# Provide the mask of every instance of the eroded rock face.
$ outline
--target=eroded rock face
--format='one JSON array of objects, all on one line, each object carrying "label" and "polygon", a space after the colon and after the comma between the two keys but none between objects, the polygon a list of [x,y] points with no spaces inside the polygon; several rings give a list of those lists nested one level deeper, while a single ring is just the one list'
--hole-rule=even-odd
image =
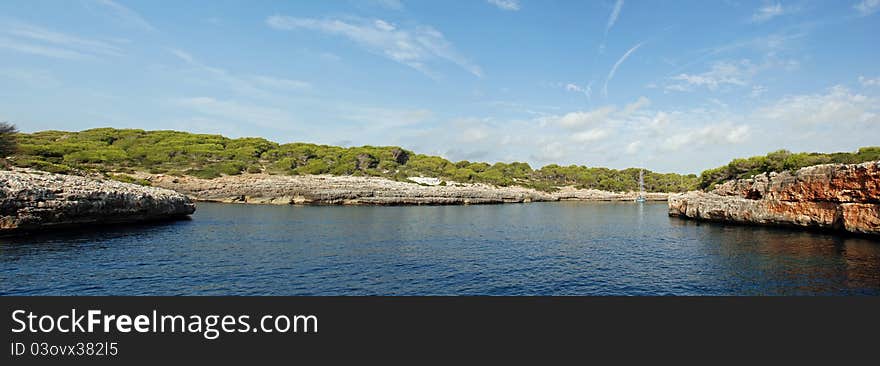
[{"label": "eroded rock face", "polygon": [[858,164],[829,164],[803,168],[795,172],[774,173],[757,175],[753,178],[726,182],[709,193],[693,192],[669,196],[669,215],[706,220],[745,223],[809,227],[874,235],[880,235],[880,161]]},{"label": "eroded rock face", "polygon": [[126,183],[82,177],[47,173],[23,169],[12,171],[0,171],[0,234],[74,225],[132,222],[184,216],[191,214],[196,210],[192,201],[184,195],[166,189],[142,186]]},{"label": "eroded rock face", "polygon": [[[583,190],[566,187],[556,192],[549,193],[521,187],[496,187],[483,184],[454,184],[428,186],[373,177],[315,175],[308,176],[287,176],[260,174],[243,174],[235,176],[226,176],[209,180],[187,177],[177,177],[162,175],[143,175],[138,177],[150,180],[153,185],[183,193],[197,200],[240,203],[285,204],[340,204],[359,205],[480,204],[570,200],[633,201],[638,193],[616,193],[593,190]],[[668,195],[661,193],[648,194],[648,200],[665,200]]]}]

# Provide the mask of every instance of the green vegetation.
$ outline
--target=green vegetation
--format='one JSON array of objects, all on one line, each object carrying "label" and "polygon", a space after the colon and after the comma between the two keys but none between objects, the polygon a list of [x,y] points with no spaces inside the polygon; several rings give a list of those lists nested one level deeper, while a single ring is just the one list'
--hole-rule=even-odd
[{"label": "green vegetation", "polygon": [[735,159],[725,166],[708,170],[701,172],[699,187],[703,189],[711,189],[716,185],[732,179],[750,178],[758,174],[770,172],[778,172],[786,170],[794,170],[809,166],[831,163],[842,163],[849,164],[880,160],[880,147],[864,147],[853,153],[844,152],[834,153],[793,153],[786,150],[775,151],[764,156],[758,156],[742,159]]},{"label": "green vegetation", "polygon": [[0,165],[5,166],[6,164],[5,158],[15,153],[17,149],[16,133],[17,133],[15,126],[6,122],[0,122]]},{"label": "green vegetation", "polygon": [[[619,170],[572,165],[568,166],[549,165],[536,170],[522,162],[492,164],[466,161],[452,162],[440,157],[419,154],[397,147],[364,146],[347,148],[303,143],[278,144],[261,138],[245,138],[231,139],[222,136],[171,131],[149,131],[130,129],[99,128],[79,132],[45,131],[29,134],[16,134],[19,148],[11,160],[14,165],[61,173],[101,172],[116,180],[131,181],[136,179],[126,175],[138,171],[155,174],[186,175],[209,179],[227,175],[238,175],[244,172],[291,175],[319,174],[377,176],[403,181],[412,176],[427,176],[458,183],[485,183],[500,186],[519,185],[549,192],[566,185],[612,191],[633,191],[638,189],[639,168]],[[696,175],[661,174],[645,170],[646,190],[656,192],[673,192],[695,189],[699,181]]]},{"label": "green vegetation", "polygon": [[110,174],[107,178],[121,182],[127,183],[131,183],[140,185],[145,186],[149,186],[152,184],[148,181],[143,179],[139,179],[128,175],[122,174]]}]

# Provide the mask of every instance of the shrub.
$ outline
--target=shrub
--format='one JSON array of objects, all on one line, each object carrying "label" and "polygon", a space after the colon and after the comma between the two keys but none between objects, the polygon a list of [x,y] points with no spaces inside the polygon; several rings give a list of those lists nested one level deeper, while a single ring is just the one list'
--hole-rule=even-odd
[{"label": "shrub", "polygon": [[15,153],[17,149],[17,143],[16,138],[17,130],[14,125],[6,122],[0,122],[0,159],[4,159],[9,156]]},{"label": "shrub", "polygon": [[143,179],[139,179],[128,175],[122,174],[115,174],[108,177],[109,179],[117,181],[126,183],[130,183],[145,186],[149,186],[152,184],[148,181]]}]

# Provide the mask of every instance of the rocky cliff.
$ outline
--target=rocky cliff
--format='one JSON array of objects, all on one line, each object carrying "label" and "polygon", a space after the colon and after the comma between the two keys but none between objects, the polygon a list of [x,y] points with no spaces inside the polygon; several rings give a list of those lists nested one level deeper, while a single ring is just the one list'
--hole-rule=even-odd
[{"label": "rocky cliff", "polygon": [[85,177],[53,174],[29,170],[18,170],[14,171],[0,171],[0,234],[74,225],[132,222],[185,216],[193,213],[196,207],[186,196],[166,189],[147,187],[113,181],[98,180]]},{"label": "rocky cliff", "polygon": [[[409,205],[428,204],[477,204],[572,200],[618,201],[631,201],[636,198],[636,193],[616,193],[567,187],[551,193],[520,187],[496,187],[483,184],[454,184],[428,186],[373,177],[315,175],[307,176],[289,176],[258,174],[243,174],[235,176],[226,176],[209,180],[190,177],[178,177],[163,175],[141,175],[137,177],[149,180],[152,185],[183,193],[197,200],[238,203],[291,204]],[[661,193],[648,194],[648,200],[665,200],[668,195]]]},{"label": "rocky cliff", "polygon": [[692,192],[670,196],[668,202],[670,215],[697,219],[742,223],[807,227],[873,235],[880,235],[880,161],[859,164],[831,164],[808,167],[792,172],[761,174],[753,178],[726,182],[710,192]]}]

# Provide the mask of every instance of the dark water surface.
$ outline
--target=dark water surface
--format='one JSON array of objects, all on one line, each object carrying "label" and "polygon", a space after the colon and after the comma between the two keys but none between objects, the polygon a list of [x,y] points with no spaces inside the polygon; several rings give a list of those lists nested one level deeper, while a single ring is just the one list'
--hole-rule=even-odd
[{"label": "dark water surface", "polygon": [[0,239],[0,295],[363,295],[473,295],[695,295],[880,294],[880,241],[780,229],[698,223],[667,217],[665,203],[600,203],[562,202],[479,206],[368,207],[227,205],[201,203],[191,220],[157,224],[112,227]]}]

